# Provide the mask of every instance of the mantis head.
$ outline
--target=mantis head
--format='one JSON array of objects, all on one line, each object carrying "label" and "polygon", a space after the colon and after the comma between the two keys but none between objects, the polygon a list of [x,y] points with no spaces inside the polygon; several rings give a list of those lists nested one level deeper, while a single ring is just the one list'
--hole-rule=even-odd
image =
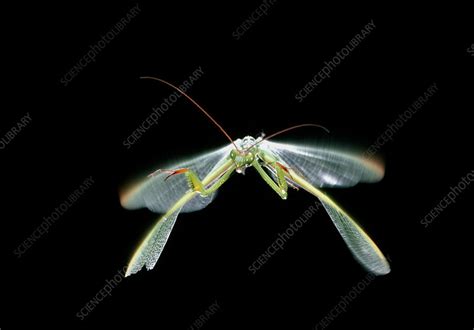
[{"label": "mantis head", "polygon": [[258,147],[255,145],[262,139],[260,137],[256,139],[250,136],[247,136],[242,139],[238,139],[233,143],[238,149],[232,149],[230,156],[235,163],[237,167],[236,171],[239,173],[244,174],[246,168],[251,166],[255,158],[256,153],[258,152]]}]

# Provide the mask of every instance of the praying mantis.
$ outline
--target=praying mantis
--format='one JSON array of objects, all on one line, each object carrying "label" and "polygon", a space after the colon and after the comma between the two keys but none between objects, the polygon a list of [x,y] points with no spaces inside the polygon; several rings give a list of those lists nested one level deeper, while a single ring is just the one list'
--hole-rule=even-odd
[{"label": "praying mantis", "polygon": [[280,198],[287,200],[288,188],[303,189],[319,199],[354,257],[365,269],[376,275],[384,275],[390,273],[390,266],[382,252],[362,228],[341,207],[319,188],[330,187],[351,187],[361,182],[372,183],[380,181],[384,175],[384,168],[382,164],[349,152],[319,146],[288,144],[268,141],[272,137],[290,130],[306,126],[321,126],[313,124],[304,124],[291,127],[268,136],[255,138],[248,136],[241,139],[233,140],[217,121],[193,99],[174,85],[162,79],[151,77],[142,77],[159,81],[178,91],[199,109],[229,140],[230,144],[214,151],[178,164],[171,170],[160,169],[149,175],[147,179],[121,194],[120,198],[122,206],[127,209],[136,209],[145,207],[154,212],[162,215],[137,248],[128,265],[125,276],[129,276],[140,271],[144,266],[148,270],[153,269],[162,252],[178,216],[182,212],[193,212],[203,209],[213,201],[219,188],[235,173],[244,174],[246,169],[254,168],[261,177]]}]

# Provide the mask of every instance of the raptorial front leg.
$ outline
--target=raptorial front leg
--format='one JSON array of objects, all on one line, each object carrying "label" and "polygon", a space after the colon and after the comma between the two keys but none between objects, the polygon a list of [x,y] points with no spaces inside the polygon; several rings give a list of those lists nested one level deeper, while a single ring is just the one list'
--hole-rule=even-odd
[{"label": "raptorial front leg", "polygon": [[186,168],[179,169],[175,170],[160,170],[161,172],[165,171],[171,173],[164,179],[166,180],[175,175],[182,174],[186,175],[188,182],[190,188],[194,191],[200,192],[201,196],[205,197],[211,194],[221,187],[228,179],[235,169],[235,166],[232,166],[210,186],[207,189],[196,173],[190,169]]},{"label": "raptorial front leg", "polygon": [[286,174],[282,165],[277,162],[273,164],[267,164],[274,168],[276,172],[277,182],[274,181],[265,171],[256,159],[252,164],[257,171],[265,181],[284,201],[287,197],[288,184],[285,178]]}]

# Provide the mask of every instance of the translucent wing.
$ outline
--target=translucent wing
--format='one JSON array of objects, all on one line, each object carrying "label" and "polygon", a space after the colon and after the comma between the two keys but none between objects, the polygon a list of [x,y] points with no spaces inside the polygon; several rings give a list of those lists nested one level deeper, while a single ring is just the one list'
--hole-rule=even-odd
[{"label": "translucent wing", "polygon": [[145,266],[150,271],[155,265],[160,256],[163,249],[167,241],[171,231],[175,223],[180,210],[178,210],[169,215],[162,216],[154,227],[143,241],[137,250],[129,263],[125,276],[128,276],[139,271]]},{"label": "translucent wing", "polygon": [[356,259],[369,271],[377,275],[384,275],[390,272],[390,267],[382,253],[373,241],[357,223],[333,202],[322,201],[322,203],[345,242]]},{"label": "translucent wing", "polygon": [[318,198],[322,203],[345,242],[356,259],[369,271],[377,275],[384,275],[390,272],[390,267],[385,257],[373,241],[357,223],[329,197],[321,191],[314,187],[303,178],[290,169],[290,173],[297,184]]},{"label": "translucent wing", "polygon": [[[126,272],[126,276],[136,273],[145,266],[149,270],[153,268],[160,256],[180,212],[185,210],[189,212],[201,209],[208,205],[212,200],[213,196],[204,198],[197,192],[190,189],[185,175],[172,176],[165,181],[165,174],[161,173],[147,182],[140,184],[134,189],[122,196],[122,203],[125,207],[133,209],[141,207],[146,207],[156,212],[165,213],[157,222],[141,243],[130,261]],[[193,169],[202,181],[203,185],[207,187],[229,170],[232,170],[233,162],[228,156],[231,147],[225,147],[214,152],[181,164],[175,167],[180,168],[184,167]],[[175,178],[180,180],[169,181]]]},{"label": "translucent wing", "polygon": [[[169,174],[164,172],[160,172],[155,175],[135,185],[130,189],[121,194],[121,203],[124,208],[131,209],[136,209],[145,207],[156,213],[165,213],[190,189],[185,175],[175,175],[165,180]],[[202,181],[203,179],[216,168],[217,168],[228,159],[232,146],[227,146],[188,161],[170,166],[169,169],[189,168],[195,172]],[[205,208],[215,197],[216,192],[206,197],[198,195],[194,196],[187,204],[182,207],[181,212],[193,212]]]},{"label": "translucent wing", "polygon": [[383,165],[349,152],[321,147],[308,146],[279,143],[267,141],[263,141],[259,147],[266,152],[274,155],[276,159],[284,165],[301,175],[313,185],[317,187],[349,187],[361,182],[376,182],[382,179],[384,175],[384,169]]},{"label": "translucent wing", "polygon": [[145,266],[149,271],[153,268],[158,260],[172,230],[179,214],[184,205],[189,202],[198,195],[198,192],[189,190],[161,217],[141,243],[130,261],[125,275],[128,276],[141,270]]}]

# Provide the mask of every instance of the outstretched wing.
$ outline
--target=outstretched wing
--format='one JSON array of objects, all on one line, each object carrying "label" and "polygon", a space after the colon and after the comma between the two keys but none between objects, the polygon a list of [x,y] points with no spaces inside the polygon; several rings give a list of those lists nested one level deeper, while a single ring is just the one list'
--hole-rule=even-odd
[{"label": "outstretched wing", "polygon": [[175,212],[160,218],[152,230],[148,234],[134,254],[127,268],[125,276],[128,276],[138,272],[146,265],[147,270],[151,270],[155,265],[160,256],[163,249],[167,241],[171,231],[175,223],[180,210],[176,210]]},{"label": "outstretched wing", "polygon": [[189,190],[171,207],[169,211],[162,216],[160,218],[138,247],[129,263],[125,276],[128,276],[138,272],[145,266],[149,270],[153,269],[160,256],[163,249],[173,228],[177,218],[183,206],[198,195],[198,192]]},{"label": "outstretched wing", "polygon": [[[155,212],[164,213],[159,219],[152,229],[143,240],[135,252],[129,264],[125,275],[128,276],[137,272],[145,266],[149,271],[153,268],[160,256],[178,216],[181,211],[192,212],[203,208],[211,202],[214,196],[203,197],[197,192],[190,189],[185,176],[181,175],[174,176],[165,181],[165,174],[161,173],[140,185],[122,196],[121,201],[124,207],[131,209],[146,207]],[[232,169],[233,163],[229,156],[230,147],[225,147],[214,152],[197,158],[179,165],[175,168],[190,168],[200,177],[204,186],[208,187],[227,171]]]},{"label": "outstretched wing", "polygon": [[356,259],[369,271],[377,275],[384,275],[390,272],[390,267],[386,259],[380,250],[372,240],[358,224],[328,196],[318,189],[313,186],[290,168],[289,172],[294,182],[318,198],[322,203],[345,242]]},{"label": "outstretched wing", "polygon": [[272,154],[287,167],[292,169],[306,179],[313,185],[317,187],[349,187],[361,182],[376,182],[382,179],[384,175],[384,168],[382,164],[378,163],[374,160],[366,159],[356,154],[340,150],[330,148],[298,145],[263,141],[259,147],[266,152]]},{"label": "outstretched wing", "polygon": [[[190,189],[185,175],[175,175],[165,180],[169,173],[159,172],[157,174],[134,185],[121,194],[121,203],[124,208],[131,209],[136,209],[145,207],[156,213],[165,213]],[[173,165],[169,169],[189,168],[195,172],[201,180],[227,160],[230,154],[232,146],[227,146],[188,161]],[[180,212],[191,212],[203,209],[212,202],[216,193],[204,197],[197,195],[182,208]]]}]

